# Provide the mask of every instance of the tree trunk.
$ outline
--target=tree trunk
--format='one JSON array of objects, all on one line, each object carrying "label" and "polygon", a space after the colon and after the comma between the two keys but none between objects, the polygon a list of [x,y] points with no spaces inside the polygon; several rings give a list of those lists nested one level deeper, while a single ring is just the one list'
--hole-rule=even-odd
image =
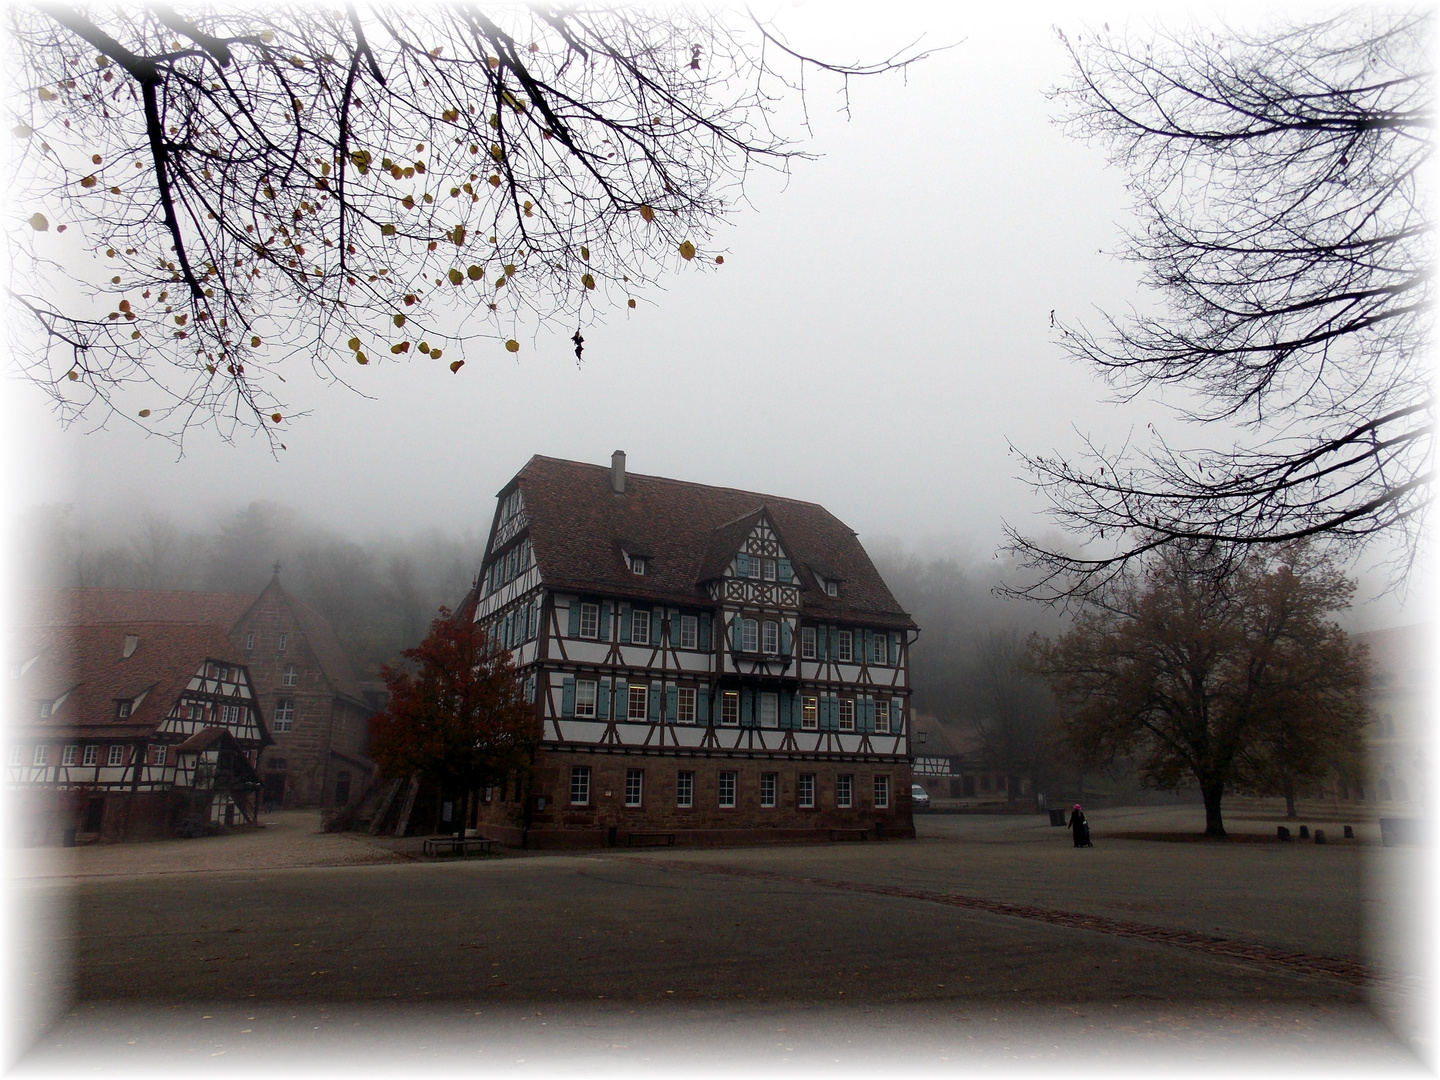
[{"label": "tree trunk", "polygon": [[1224,787],[1223,783],[1202,783],[1201,788],[1206,814],[1206,824],[1205,835],[1216,838],[1222,838],[1226,836],[1221,813],[1221,801]]},{"label": "tree trunk", "polygon": [[1282,789],[1286,804],[1286,813],[1287,819],[1294,819],[1298,816],[1296,806],[1296,797],[1294,783],[1289,777],[1285,777],[1282,783]]},{"label": "tree trunk", "polygon": [[464,839],[470,794],[467,789],[452,806],[452,811],[454,815],[455,836],[460,839]]}]

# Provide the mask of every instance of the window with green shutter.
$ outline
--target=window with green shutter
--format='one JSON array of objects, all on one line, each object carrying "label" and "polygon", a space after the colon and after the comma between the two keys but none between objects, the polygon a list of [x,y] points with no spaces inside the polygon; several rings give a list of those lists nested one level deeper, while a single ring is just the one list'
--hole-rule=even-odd
[{"label": "window with green shutter", "polygon": [[575,689],[575,678],[568,677],[563,680],[562,687],[562,702],[561,715],[566,718],[573,717],[574,713]]},{"label": "window with green shutter", "polygon": [[666,718],[668,723],[674,723],[677,721],[678,699],[678,688],[673,685],[666,687]]},{"label": "window with green shutter", "polygon": [[611,679],[600,679],[597,695],[597,717],[607,721],[610,717]]},{"label": "window with green shutter", "polygon": [[578,638],[580,631],[580,608],[578,600],[572,600],[569,606],[569,610],[567,636],[573,638]]}]

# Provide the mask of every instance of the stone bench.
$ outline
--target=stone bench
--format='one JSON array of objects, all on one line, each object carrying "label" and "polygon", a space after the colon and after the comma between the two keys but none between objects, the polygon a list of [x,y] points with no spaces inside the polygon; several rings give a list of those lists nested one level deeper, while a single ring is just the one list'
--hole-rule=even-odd
[{"label": "stone bench", "polygon": [[676,833],[672,832],[629,832],[627,836],[627,846],[631,847],[638,846],[674,846]]},{"label": "stone bench", "polygon": [[452,837],[427,838],[423,844],[423,854],[432,856],[447,852],[452,855],[459,854],[463,855],[475,851],[491,855],[495,841],[489,838],[473,837],[462,838]]}]

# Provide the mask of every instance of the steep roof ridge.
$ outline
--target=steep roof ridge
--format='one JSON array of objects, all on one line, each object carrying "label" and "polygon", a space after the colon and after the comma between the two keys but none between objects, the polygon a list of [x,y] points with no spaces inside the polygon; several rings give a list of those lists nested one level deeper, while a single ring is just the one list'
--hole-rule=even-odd
[{"label": "steep roof ridge", "polygon": [[290,608],[306,637],[312,652],[318,661],[322,678],[329,690],[363,704],[354,671],[329,622],[324,616],[288,592],[280,582],[278,570],[268,585],[258,596],[246,615],[273,589]]},{"label": "steep roof ridge", "polygon": [[[822,504],[790,497],[768,494],[721,485],[711,484],[627,471],[626,476],[627,481],[636,479],[739,495],[752,496],[761,500],[769,500],[812,507],[834,517]],[[531,462],[539,460],[565,465],[581,467],[608,474],[611,469],[607,466],[535,454],[519,472],[524,472]]]}]

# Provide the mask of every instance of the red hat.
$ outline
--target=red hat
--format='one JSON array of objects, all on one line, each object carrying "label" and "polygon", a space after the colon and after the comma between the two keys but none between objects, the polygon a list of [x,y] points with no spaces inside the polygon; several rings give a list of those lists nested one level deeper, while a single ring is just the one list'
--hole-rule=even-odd
[{"label": "red hat", "polygon": [[1073,805],[1073,809],[1078,810],[1082,809],[1081,808],[1081,804],[1077,803]]}]

